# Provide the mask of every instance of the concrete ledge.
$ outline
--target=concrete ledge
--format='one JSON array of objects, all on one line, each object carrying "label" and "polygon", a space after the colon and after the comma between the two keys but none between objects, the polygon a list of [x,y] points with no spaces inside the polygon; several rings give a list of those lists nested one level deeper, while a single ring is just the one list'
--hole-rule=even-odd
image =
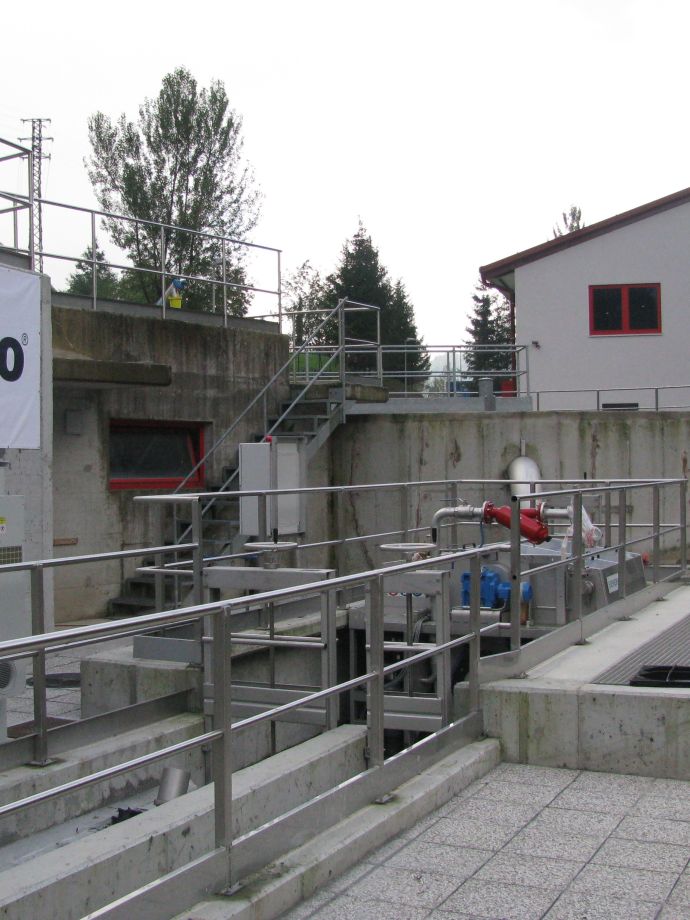
[{"label": "concrete ledge", "polygon": [[690,689],[640,688],[596,683],[596,678],[638,648],[690,614],[690,589],[683,587],[664,600],[656,601],[630,619],[615,623],[590,638],[586,644],[572,647],[529,671],[525,678],[495,681],[482,686],[481,700],[486,734],[501,740],[505,761],[690,780]]},{"label": "concrete ledge", "polygon": [[[118,825],[102,830],[4,872],[0,873],[0,916],[5,920],[54,920],[75,920],[115,900],[211,850],[214,844],[213,786],[209,785]],[[235,836],[248,832],[364,769],[365,728],[356,726],[343,726],[233,775],[233,819]]]},{"label": "concrete ledge", "polygon": [[373,804],[357,812],[330,830],[317,836],[309,843],[295,850],[286,857],[248,878],[239,890],[231,896],[221,896],[204,902],[178,915],[174,920],[271,920],[312,894],[351,867],[370,852],[408,828],[496,766],[500,760],[500,748],[496,741],[487,740],[473,743],[440,761],[432,768],[399,787],[385,804]]}]

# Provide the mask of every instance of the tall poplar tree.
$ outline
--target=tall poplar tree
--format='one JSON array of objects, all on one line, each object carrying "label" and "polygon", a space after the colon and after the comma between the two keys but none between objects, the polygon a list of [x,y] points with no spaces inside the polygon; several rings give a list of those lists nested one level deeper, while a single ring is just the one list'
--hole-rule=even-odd
[{"label": "tall poplar tree", "polygon": [[[100,206],[105,211],[242,240],[255,225],[258,215],[258,197],[251,172],[242,160],[241,118],[232,110],[222,81],[213,81],[208,88],[200,88],[189,71],[181,67],[164,77],[157,97],[143,101],[136,121],[129,121],[124,113],[115,123],[100,111],[87,122],[92,150],[87,166]],[[203,236],[166,230],[162,238],[160,229],[137,222],[106,220],[107,231],[117,246],[127,252],[134,265],[157,270],[161,264],[161,246],[165,246],[165,267],[167,275],[185,274],[221,278],[222,249],[220,242]],[[160,296],[160,279],[154,275],[133,272],[127,279],[144,302],[155,302]],[[240,284],[245,280],[239,249],[231,245],[226,248],[226,278]],[[190,283],[184,298],[187,306],[208,307],[212,298],[209,285]],[[246,312],[246,297],[239,292],[232,300],[232,313]]]}]

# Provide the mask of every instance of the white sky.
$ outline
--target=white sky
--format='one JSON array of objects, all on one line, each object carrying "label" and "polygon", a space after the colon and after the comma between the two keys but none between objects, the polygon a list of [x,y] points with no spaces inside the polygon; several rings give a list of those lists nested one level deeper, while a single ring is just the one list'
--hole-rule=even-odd
[{"label": "white sky", "polygon": [[[73,204],[96,206],[82,161],[88,154],[87,117],[97,110],[135,117],[140,102],[157,94],[164,74],[184,64],[204,86],[214,77],[224,81],[233,107],[244,119],[245,152],[264,195],[262,218],[252,239],[282,248],[284,269],[291,270],[307,259],[326,273],[335,268],[343,241],[354,234],[361,216],[393,278],[402,277],[415,308],[418,326],[428,345],[463,341],[478,266],[548,239],[561,212],[576,202],[588,224],[690,185],[687,51],[690,5],[684,0],[428,0],[421,2],[298,0],[122,2],[115,4],[34,1],[31,5],[5,4],[0,15],[0,135],[14,140],[22,131],[20,117],[51,116],[51,162],[45,168],[43,196]],[[79,253],[89,241],[86,229],[73,245]],[[14,184],[0,171],[0,188]]]}]

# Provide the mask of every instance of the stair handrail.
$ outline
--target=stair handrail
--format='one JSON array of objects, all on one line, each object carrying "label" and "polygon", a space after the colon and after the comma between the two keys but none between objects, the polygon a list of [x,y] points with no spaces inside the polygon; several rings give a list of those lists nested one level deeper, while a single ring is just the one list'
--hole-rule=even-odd
[{"label": "stair handrail", "polygon": [[238,426],[241,422],[269,391],[295,360],[307,347],[311,341],[322,329],[325,325],[342,307],[346,303],[346,299],[341,299],[296,351],[292,352],[288,359],[274,374],[268,382],[250,402],[231,424],[216,440],[175,489],[173,495],[183,490],[188,483],[228,437]]}]

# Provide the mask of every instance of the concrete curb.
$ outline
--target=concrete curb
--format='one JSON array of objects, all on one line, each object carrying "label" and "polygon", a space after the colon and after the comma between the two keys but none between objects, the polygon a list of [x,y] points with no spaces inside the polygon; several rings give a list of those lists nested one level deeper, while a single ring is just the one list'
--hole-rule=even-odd
[{"label": "concrete curb", "polygon": [[368,854],[442,805],[472,782],[486,774],[501,761],[499,741],[487,739],[469,745],[441,760],[433,767],[398,788],[384,804],[373,804],[357,812],[303,846],[248,878],[237,892],[229,896],[218,896],[179,914],[174,920],[271,920],[311,895],[350,868]]}]

